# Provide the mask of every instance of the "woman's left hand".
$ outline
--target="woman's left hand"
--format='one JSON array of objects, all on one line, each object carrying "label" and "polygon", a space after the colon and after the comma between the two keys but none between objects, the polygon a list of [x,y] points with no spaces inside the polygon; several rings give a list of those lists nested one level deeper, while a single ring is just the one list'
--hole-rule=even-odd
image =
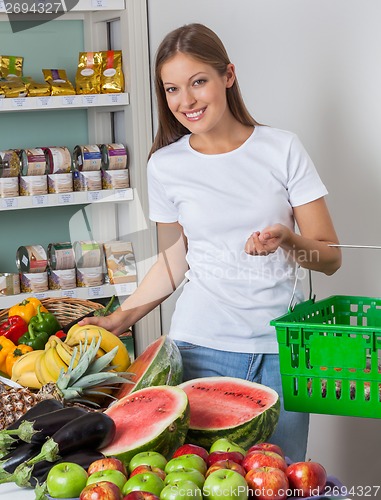
[{"label": "woman's left hand", "polygon": [[261,231],[254,232],[248,239],[245,245],[245,252],[251,255],[258,256],[265,256],[275,252],[290,234],[290,229],[280,223],[267,227]]}]

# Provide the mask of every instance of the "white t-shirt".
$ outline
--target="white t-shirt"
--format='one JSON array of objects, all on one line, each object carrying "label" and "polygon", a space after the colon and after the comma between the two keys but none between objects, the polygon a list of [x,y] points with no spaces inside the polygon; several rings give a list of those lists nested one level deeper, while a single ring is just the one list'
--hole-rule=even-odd
[{"label": "white t-shirt", "polygon": [[[326,195],[327,191],[306,151],[295,134],[265,126],[257,126],[249,138],[238,148],[228,153],[207,155],[198,152],[191,148],[188,135],[154,153],[148,162],[148,186],[151,220],[166,223],[179,221],[188,240],[187,260],[189,264],[188,279],[176,304],[169,333],[172,338],[215,349],[239,352],[276,353],[278,349],[274,327],[268,325],[271,320],[287,312],[294,284],[295,263],[281,248],[269,256],[251,256],[245,253],[244,246],[252,231],[260,231],[270,224],[281,223],[294,230],[293,207],[305,204]],[[299,289],[299,300],[303,298]]]}]

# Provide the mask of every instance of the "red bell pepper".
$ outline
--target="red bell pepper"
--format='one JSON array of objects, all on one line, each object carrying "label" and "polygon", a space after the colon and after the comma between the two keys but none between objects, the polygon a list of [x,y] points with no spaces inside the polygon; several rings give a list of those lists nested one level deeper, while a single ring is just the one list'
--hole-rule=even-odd
[{"label": "red bell pepper", "polygon": [[20,316],[15,315],[9,317],[7,321],[6,321],[0,325],[0,336],[3,336],[9,339],[14,343],[17,344],[18,340],[22,335],[28,331],[28,325],[26,321]]}]

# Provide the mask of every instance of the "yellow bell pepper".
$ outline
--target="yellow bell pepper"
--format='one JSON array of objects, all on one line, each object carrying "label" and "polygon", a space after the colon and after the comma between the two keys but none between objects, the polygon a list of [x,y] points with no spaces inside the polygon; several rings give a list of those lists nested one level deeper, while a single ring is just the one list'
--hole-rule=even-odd
[{"label": "yellow bell pepper", "polygon": [[16,345],[9,339],[3,336],[0,336],[0,371],[4,373],[8,373],[6,371],[6,360],[8,353],[15,349]]},{"label": "yellow bell pepper", "polygon": [[30,319],[37,314],[37,308],[40,304],[40,307],[41,312],[48,312],[46,308],[42,305],[40,300],[34,297],[31,297],[13,306],[9,309],[8,316],[21,316],[29,324]]},{"label": "yellow bell pepper", "polygon": [[22,344],[19,344],[9,351],[6,357],[5,362],[5,373],[7,373],[11,378],[12,374],[12,370],[13,366],[18,359],[25,353],[33,351],[33,348],[30,346]]}]

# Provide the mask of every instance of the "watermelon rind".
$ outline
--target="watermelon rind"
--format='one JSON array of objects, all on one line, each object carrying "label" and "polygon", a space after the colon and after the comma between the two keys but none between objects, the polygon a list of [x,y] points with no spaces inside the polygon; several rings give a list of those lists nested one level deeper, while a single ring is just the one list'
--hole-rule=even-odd
[{"label": "watermelon rind", "polygon": [[[117,457],[127,465],[135,454],[145,451],[155,451],[164,455],[167,459],[171,458],[176,449],[184,444],[190,421],[190,409],[187,395],[181,388],[170,386],[155,386],[142,389],[124,397],[110,406],[105,413],[113,419],[116,425],[116,434],[113,442],[101,451],[104,455]],[[176,401],[176,409],[169,408],[165,398],[166,393]],[[143,430],[143,435],[137,436],[131,430],[135,424],[139,427],[139,431]]]},{"label": "watermelon rind", "polygon": [[[186,442],[198,445],[208,449],[217,439],[226,438],[245,449],[258,442],[264,442],[272,435],[278,422],[280,411],[280,402],[278,392],[264,385],[241,379],[230,377],[207,377],[187,381],[178,386],[187,392],[191,410],[191,421],[186,438]],[[207,416],[208,407],[213,406],[217,399],[223,402],[224,397],[230,398],[235,396],[215,388],[226,383],[227,387],[231,382],[242,388],[241,394],[250,393],[257,395],[261,393],[271,400],[268,407],[253,417],[239,423],[231,425],[225,423],[219,427],[214,421],[207,426],[199,426],[192,416],[192,407],[194,416],[196,412],[195,407],[196,403],[192,399],[192,390],[199,389],[197,395],[201,393],[204,401],[198,401],[199,411],[203,418]],[[229,420],[229,415],[224,412],[223,417],[225,422]],[[233,422],[235,417],[231,415]]]},{"label": "watermelon rind", "polygon": [[[149,345],[135,360],[129,367],[128,371],[132,374],[130,379],[134,384],[123,384],[115,396],[119,399],[131,393],[142,389],[148,387],[163,385],[176,386],[182,382],[183,368],[181,354],[175,342],[169,337],[165,335],[160,337]],[[139,373],[143,367],[144,369],[143,373]]]}]

